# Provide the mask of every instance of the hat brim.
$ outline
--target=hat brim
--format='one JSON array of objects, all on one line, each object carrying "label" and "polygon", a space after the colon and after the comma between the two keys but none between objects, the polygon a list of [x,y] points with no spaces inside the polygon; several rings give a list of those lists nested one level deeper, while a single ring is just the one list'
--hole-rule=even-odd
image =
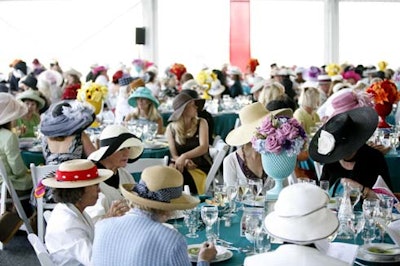
[{"label": "hat brim", "polygon": [[221,94],[222,94],[225,89],[225,87],[224,86],[220,86],[216,89],[210,89],[208,92],[209,95],[213,96],[217,96]]},{"label": "hat brim", "polygon": [[45,100],[39,96],[33,93],[21,93],[21,95],[17,96],[17,99],[22,100],[20,101],[27,100],[32,100],[38,103],[38,109],[42,109],[45,105]]},{"label": "hat brim", "polygon": [[[185,108],[190,101],[188,101],[179,108],[174,111],[169,118],[168,121],[177,121],[181,116],[185,109]],[[203,110],[205,103],[205,99],[193,99],[199,111]]]},{"label": "hat brim", "polygon": [[258,91],[263,88],[264,84],[264,82],[262,82],[254,84],[250,91],[250,93],[253,93]]},{"label": "hat brim", "polygon": [[282,217],[278,215],[276,211],[270,213],[264,220],[265,227],[269,234],[284,241],[299,244],[308,244],[328,237],[334,233],[338,229],[339,223],[336,215],[330,210],[326,208],[324,208],[309,215],[297,217]]},{"label": "hat brim", "polygon": [[153,209],[164,210],[182,210],[191,209],[197,206],[200,202],[200,200],[192,196],[183,193],[179,198],[173,199],[168,203],[167,202],[163,202],[147,199],[140,197],[137,193],[132,190],[136,184],[122,184],[120,187],[121,192],[124,197],[134,203],[140,206],[148,207]]},{"label": "hat brim", "polygon": [[[133,138],[126,139],[119,147],[116,151],[116,152],[124,148],[130,148],[129,160],[134,160],[140,157],[144,150],[144,148],[143,144],[139,139],[132,137]],[[89,155],[88,159],[97,162],[106,158],[103,158],[104,154],[105,154],[109,147],[110,146],[104,146],[93,152]]]},{"label": "hat brim", "polygon": [[[375,110],[370,107],[361,107],[342,113],[338,114],[330,118],[315,134],[311,140],[309,147],[309,156],[315,161],[323,163],[330,163],[338,161],[350,155],[359,149],[371,136],[376,129],[378,124],[378,116]],[[337,127],[337,121],[343,119],[347,114],[352,120],[354,124],[351,130],[351,135],[347,136],[347,138],[339,143],[335,143],[335,147],[329,154],[325,155],[318,153],[318,140],[322,130],[330,132],[333,128]]]},{"label": "hat brim", "polygon": [[129,105],[131,105],[133,107],[137,107],[137,98],[144,98],[152,102],[155,106],[155,108],[157,108],[159,107],[159,103],[157,99],[153,97],[146,95],[134,95],[136,96],[131,95],[128,100]]},{"label": "hat brim", "polygon": [[261,117],[250,123],[244,124],[246,125],[241,125],[238,127],[229,132],[225,140],[228,145],[233,146],[240,146],[250,142],[255,133],[256,129],[256,128],[260,126],[264,118],[268,115],[277,116],[279,115],[292,117],[293,115],[293,111],[289,108],[281,108],[283,109],[279,109],[268,112],[268,110],[266,110],[266,114]]},{"label": "hat brim", "polygon": [[91,186],[102,182],[106,180],[112,176],[113,175],[113,171],[106,169],[98,169],[98,177],[94,179],[89,180],[71,181],[57,181],[55,177],[47,178],[43,179],[42,182],[44,186],[55,188],[75,188]]}]

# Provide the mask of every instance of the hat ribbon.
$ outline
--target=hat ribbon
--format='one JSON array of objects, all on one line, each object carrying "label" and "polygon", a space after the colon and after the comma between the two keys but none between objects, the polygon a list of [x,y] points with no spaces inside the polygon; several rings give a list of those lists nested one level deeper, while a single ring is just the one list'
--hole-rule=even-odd
[{"label": "hat ribbon", "polygon": [[137,193],[140,197],[152,200],[169,203],[171,199],[179,198],[182,194],[182,187],[183,186],[166,188],[155,191],[150,191],[145,183],[141,179],[140,183],[136,184],[133,189],[133,191]]},{"label": "hat ribbon", "polygon": [[108,146],[107,150],[106,151],[103,155],[101,159],[101,160],[106,158],[112,154],[120,147],[122,143],[128,139],[133,138],[137,138],[136,136],[130,133],[123,133],[115,137],[109,138],[104,139],[100,140],[100,147],[104,147]]},{"label": "hat ribbon", "polygon": [[89,180],[94,179],[98,177],[98,170],[96,166],[91,167],[93,168],[83,170],[71,171],[65,171],[57,170],[56,173],[56,180],[59,181],[74,181]]},{"label": "hat ribbon", "polygon": [[289,216],[283,215],[278,215],[279,217],[288,218],[298,218],[307,216],[320,210],[327,207],[326,206],[325,203],[323,206],[319,207],[316,209],[304,214],[298,215],[287,215]]}]

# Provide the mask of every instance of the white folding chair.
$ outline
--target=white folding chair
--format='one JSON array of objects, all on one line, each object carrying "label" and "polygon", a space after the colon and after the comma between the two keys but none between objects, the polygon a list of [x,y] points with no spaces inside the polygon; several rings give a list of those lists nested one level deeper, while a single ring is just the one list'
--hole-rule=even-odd
[{"label": "white folding chair", "polygon": [[41,266],[53,266],[55,265],[51,259],[51,257],[45,245],[39,238],[36,234],[32,233],[29,233],[27,237],[36,254]]},{"label": "white folding chair", "polygon": [[207,175],[206,182],[206,186],[204,191],[207,193],[210,188],[210,187],[212,183],[212,190],[215,186],[215,178],[224,159],[228,151],[229,147],[221,138],[215,145],[215,147],[214,147],[217,151],[216,155],[213,158],[213,163]]},{"label": "white folding chair", "polygon": [[[238,118],[236,118],[234,126],[234,130],[235,129],[240,126],[241,122],[240,124],[240,119]],[[230,145],[228,154],[234,151],[235,150],[235,146],[231,146]]]},{"label": "white folding chair", "polygon": [[162,158],[141,158],[136,161],[132,163],[128,163],[126,167],[125,168],[129,173],[134,174],[138,174],[142,172],[145,168],[156,165],[162,165],[167,166],[168,164],[169,156],[166,155]]},{"label": "white folding chair", "polygon": [[[37,218],[38,236],[42,242],[43,240],[44,242],[45,227],[45,223],[43,214],[45,209],[52,209],[54,208],[56,204],[54,203],[46,203],[43,199],[43,197],[41,197],[36,199]],[[58,168],[59,165],[41,165],[37,166],[33,163],[31,163],[30,166],[32,179],[34,187],[36,187],[40,180],[50,173],[55,172]]]},{"label": "white folding chair", "polygon": [[322,173],[322,171],[323,165],[318,162],[314,161],[313,160],[315,170],[317,177],[318,181],[320,180]]},{"label": "white folding chair", "polygon": [[[6,210],[6,202],[8,202],[7,191],[10,194],[12,203],[15,205],[17,211],[19,216],[23,221],[25,228],[28,233],[32,233],[33,231],[28,218],[23,208],[20,200],[26,198],[24,197],[20,197],[18,196],[12,183],[9,179],[6,172],[3,162],[0,159],[0,175],[2,179],[1,194],[1,212],[0,214],[3,214]],[[0,250],[4,249],[3,248],[3,244],[4,243],[0,242]]]},{"label": "white folding chair", "polygon": [[49,220],[51,216],[52,212],[51,210],[48,210],[44,211],[43,215],[44,219],[46,222],[46,224]]}]

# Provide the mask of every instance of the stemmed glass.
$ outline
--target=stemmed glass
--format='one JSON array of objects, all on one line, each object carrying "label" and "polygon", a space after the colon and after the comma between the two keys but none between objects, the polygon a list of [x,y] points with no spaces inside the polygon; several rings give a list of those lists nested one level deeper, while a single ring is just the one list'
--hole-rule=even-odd
[{"label": "stemmed glass", "polygon": [[217,221],[218,217],[218,210],[217,206],[207,205],[205,205],[201,207],[201,217],[206,226],[206,235],[209,242],[215,242],[216,238],[215,234],[212,232],[212,228],[213,224]]},{"label": "stemmed glass", "polygon": [[228,186],[227,188],[226,186],[226,191],[227,197],[229,201],[229,213],[228,213],[223,216],[232,217],[236,215],[233,213],[235,210],[235,199],[238,193],[238,187],[236,186]]},{"label": "stemmed glass", "polygon": [[351,203],[352,205],[353,210],[354,208],[359,201],[361,197],[361,191],[359,187],[353,187],[349,186],[350,190],[349,194]]},{"label": "stemmed glass", "polygon": [[263,180],[261,179],[249,179],[248,182],[249,188],[253,196],[254,206],[257,198],[257,197],[261,192],[263,188]]},{"label": "stemmed glass", "polygon": [[380,233],[380,238],[381,242],[384,242],[384,238],[385,230],[381,224],[382,223],[386,224],[387,225],[391,222],[392,218],[392,212],[394,201],[393,197],[387,196],[382,196],[379,200],[379,209],[376,215],[377,221],[378,219],[377,223]]},{"label": "stemmed glass", "polygon": [[358,235],[363,229],[365,225],[365,220],[364,215],[362,211],[354,211],[353,215],[350,220],[350,227],[354,234],[354,244],[356,244],[356,240]]},{"label": "stemmed glass", "polygon": [[246,224],[245,235],[246,239],[253,243],[253,250],[248,253],[248,255],[257,254],[257,249],[256,251],[258,237],[261,232],[263,225],[263,216],[259,213],[250,213],[246,218]]},{"label": "stemmed glass", "polygon": [[192,238],[196,238],[200,236],[196,233],[196,231],[198,227],[199,214],[197,208],[193,208],[185,211],[185,216],[184,221],[187,227],[188,227],[189,233],[186,234],[187,237]]},{"label": "stemmed glass", "polygon": [[239,180],[238,187],[238,199],[240,202],[244,201],[249,190],[249,186],[247,182],[242,180]]}]

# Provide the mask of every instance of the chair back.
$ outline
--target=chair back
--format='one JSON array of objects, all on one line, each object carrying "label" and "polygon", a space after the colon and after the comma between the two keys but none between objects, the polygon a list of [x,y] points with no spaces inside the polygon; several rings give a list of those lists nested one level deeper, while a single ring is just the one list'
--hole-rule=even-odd
[{"label": "chair back", "polygon": [[[2,161],[0,159],[0,176],[2,180],[0,201],[1,211],[0,215],[4,213],[6,211],[7,191],[8,191],[11,196],[11,199],[18,213],[19,217],[23,220],[26,230],[28,233],[32,233],[33,231],[28,218],[22,206],[20,199],[21,199],[17,194],[13,185],[6,172],[6,170]],[[3,247],[3,243],[0,242],[0,251]]]},{"label": "chair back", "polygon": [[[36,199],[37,223],[38,232],[38,236],[41,241],[44,241],[45,228],[44,211],[46,209],[52,209],[54,208],[56,204],[54,203],[46,203],[43,198],[44,197],[40,197]],[[36,187],[40,180],[42,179],[49,174],[49,173],[54,172],[58,169],[59,165],[38,165],[38,166],[31,162],[30,166],[32,179],[34,187]]]},{"label": "chair back", "polygon": [[224,159],[228,151],[229,147],[229,145],[225,143],[221,138],[215,145],[214,150],[215,148],[217,152],[213,158],[213,162],[211,167],[210,170],[207,175],[206,182],[205,192],[207,192],[212,184],[214,188],[215,186],[215,178]]},{"label": "chair back", "polygon": [[44,210],[43,216],[46,222],[46,224],[49,220],[51,216],[52,212],[51,210],[46,210],[45,212]]},{"label": "chair back", "polygon": [[[234,128],[235,129],[241,125],[239,117],[237,117],[235,121]],[[234,151],[235,149],[236,151],[236,147],[234,146],[230,146],[229,149],[228,154]]]},{"label": "chair back", "polygon": [[36,234],[32,233],[29,233],[27,237],[36,254],[41,266],[53,266],[55,265],[51,259],[51,257],[45,245],[39,238]]},{"label": "chair back", "polygon": [[124,168],[130,173],[131,173],[137,183],[139,181],[141,172],[146,168],[151,166],[158,165],[168,166],[169,156],[166,155],[162,158],[141,158],[136,161],[132,163],[128,163],[126,167]]}]

